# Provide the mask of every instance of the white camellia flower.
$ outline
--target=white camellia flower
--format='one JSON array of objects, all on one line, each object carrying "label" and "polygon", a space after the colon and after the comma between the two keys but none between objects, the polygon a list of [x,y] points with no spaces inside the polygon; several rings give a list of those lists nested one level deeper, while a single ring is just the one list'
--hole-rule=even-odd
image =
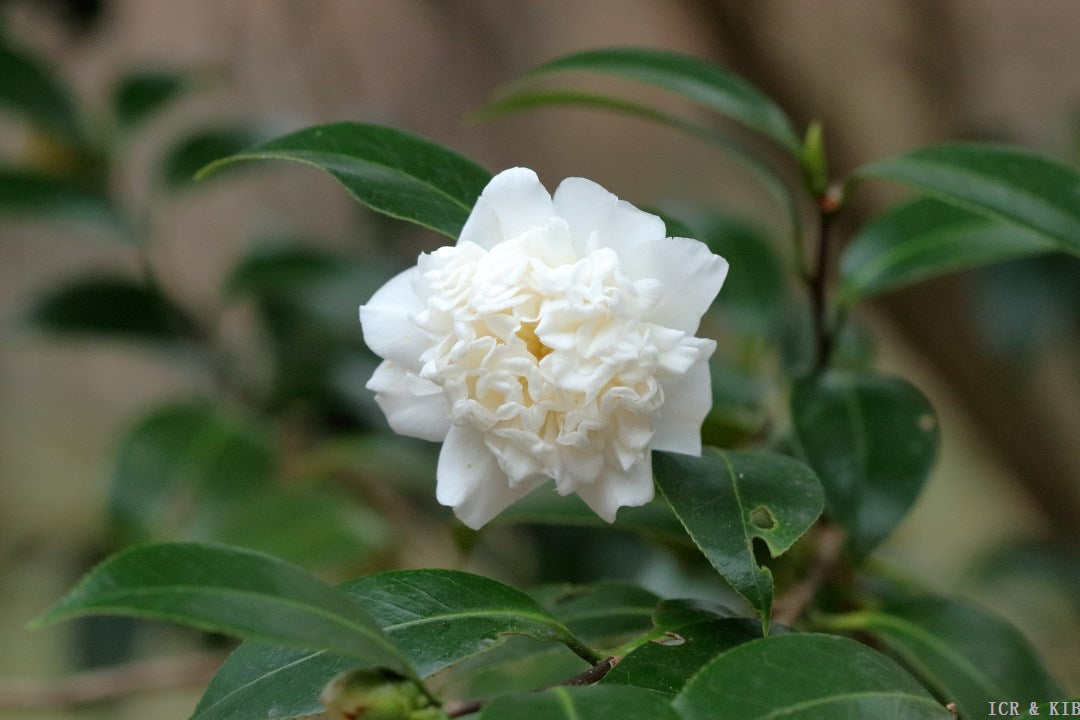
[{"label": "white camellia flower", "polygon": [[654,497],[651,449],[701,455],[700,427],[712,404],[708,361],[716,342],[694,337],[701,318],[721,288],[728,263],[697,240],[665,237],[665,224],[584,178],[565,179],[551,197],[531,169],[513,168],[494,177],[479,198],[456,244],[420,256],[417,265],[389,280],[359,312],[366,344],[383,359],[368,384],[393,429],[401,434],[443,443],[437,469],[437,498],[471,528],[479,528],[511,504],[551,479],[560,494],[577,493],[602,519],[613,523],[618,507],[643,505]]}]

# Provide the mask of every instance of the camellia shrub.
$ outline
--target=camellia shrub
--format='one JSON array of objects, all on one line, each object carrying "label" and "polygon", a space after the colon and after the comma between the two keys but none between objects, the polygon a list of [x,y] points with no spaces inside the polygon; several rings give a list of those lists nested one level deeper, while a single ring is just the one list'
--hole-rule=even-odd
[{"label": "camellia shrub", "polygon": [[[868,164],[845,178],[831,178],[820,125],[798,132],[777,105],[740,78],[701,60],[654,50],[606,49],[571,55],[535,69],[482,112],[490,117],[546,106],[588,107],[656,121],[735,155],[775,198],[788,226],[791,261],[781,263],[758,234],[709,207],[681,219],[640,208],[604,190],[604,178],[562,180],[551,193],[532,170],[515,167],[494,174],[445,147],[395,128],[349,122],[310,128],[220,158],[200,171],[203,178],[251,160],[290,160],[326,171],[361,205],[448,238],[402,273],[378,277],[353,329],[373,355],[352,392],[371,395],[396,434],[442,444],[420,491],[448,508],[439,516],[466,538],[497,523],[568,527],[596,527],[674,549],[730,590],[663,597],[627,582],[517,588],[481,575],[446,569],[388,570],[331,586],[290,561],[239,546],[238,515],[270,511],[272,450],[258,434],[203,406],[163,408],[134,429],[121,450],[112,511],[139,543],[110,556],[34,623],[39,626],[79,616],[117,614],[171,621],[244,639],[209,683],[194,720],[326,717],[417,720],[470,716],[486,719],[763,720],[907,720],[1051,715],[1072,704],[1015,628],[986,611],[881,571],[873,551],[906,516],[935,463],[940,427],[932,405],[912,383],[873,370],[850,315],[867,298],[942,274],[1055,251],[1080,255],[1080,173],[1019,148],[976,143],[931,146]],[[277,391],[261,398],[272,409],[298,391],[289,358],[306,341],[280,290],[334,265],[320,256],[294,251],[250,259],[231,276],[231,289],[259,297],[281,356]],[[570,71],[658,86],[712,111],[764,141],[752,150],[713,128],[631,100],[559,86]],[[177,490],[158,481],[170,465],[146,460],[184,449],[196,503],[219,509],[199,518],[212,542],[164,542],[145,506],[167,504]],[[914,195],[853,229],[836,263],[832,249],[850,198],[866,182],[906,184]],[[78,303],[61,294],[44,303],[43,324],[85,323],[95,296],[84,287]],[[169,336],[192,334],[184,315],[153,293],[148,327]],[[326,511],[328,500],[292,492],[271,506],[284,517]],[[409,463],[415,445],[385,440],[366,456],[386,466]],[[230,451],[208,460],[197,452],[210,438]],[[314,531],[292,533],[279,554],[288,555]]]}]

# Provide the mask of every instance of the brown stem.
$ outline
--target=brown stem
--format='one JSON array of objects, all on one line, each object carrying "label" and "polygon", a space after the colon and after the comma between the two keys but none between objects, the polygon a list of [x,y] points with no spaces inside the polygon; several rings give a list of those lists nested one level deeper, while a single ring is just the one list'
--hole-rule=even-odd
[{"label": "brown stem", "polygon": [[170,690],[206,686],[226,656],[218,653],[206,653],[141,662],[83,672],[49,681],[0,681],[0,709],[33,710],[70,708],[98,703],[123,697],[140,692]]}]

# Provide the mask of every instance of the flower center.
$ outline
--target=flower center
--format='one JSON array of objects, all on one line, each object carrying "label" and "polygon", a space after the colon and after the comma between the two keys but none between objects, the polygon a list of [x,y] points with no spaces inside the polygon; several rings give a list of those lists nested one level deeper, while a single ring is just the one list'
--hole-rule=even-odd
[{"label": "flower center", "polygon": [[553,349],[543,344],[536,333],[536,328],[539,322],[522,322],[519,330],[517,331],[516,336],[524,341],[529,352],[535,357],[538,362],[551,353]]}]

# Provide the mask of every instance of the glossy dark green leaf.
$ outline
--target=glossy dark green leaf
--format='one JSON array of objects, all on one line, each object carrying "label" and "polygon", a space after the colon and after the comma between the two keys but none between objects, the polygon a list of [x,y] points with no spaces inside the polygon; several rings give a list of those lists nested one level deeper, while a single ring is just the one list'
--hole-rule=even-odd
[{"label": "glossy dark green leaf", "polygon": [[858,171],[857,176],[886,178],[908,184],[937,199],[992,218],[1009,222],[1059,243],[1060,249],[1080,254],[1080,173],[1073,169],[1018,148],[978,144],[959,144],[923,148],[868,165]]},{"label": "glossy dark green leaf", "polygon": [[858,612],[836,618],[831,627],[868,633],[894,653],[944,702],[955,702],[961,719],[984,717],[990,701],[1025,699],[1035,701],[1063,698],[1063,690],[1049,677],[1029,644],[1017,630],[1000,618],[962,602],[941,597],[925,597],[887,606],[879,611]]},{"label": "glossy dark green leaf", "polygon": [[167,538],[180,532],[188,520],[185,509],[193,503],[197,506],[208,500],[235,499],[266,488],[271,480],[276,463],[269,436],[262,427],[243,421],[206,402],[188,402],[158,407],[137,423],[123,438],[114,466],[108,504],[111,518],[125,538],[138,540]]},{"label": "glossy dark green leaf", "polygon": [[643,634],[651,630],[653,626],[652,612],[659,599],[654,593],[634,585],[612,582],[602,582],[583,586],[549,586],[533,590],[532,595],[536,598],[578,636],[594,646],[610,647],[633,636]]},{"label": "glossy dark green leaf", "polygon": [[200,173],[200,177],[240,161],[261,159],[294,161],[313,166],[331,175],[358,201],[379,212],[427,227],[455,238],[492,175],[461,155],[421,137],[387,127],[354,123],[339,123],[310,128],[264,143],[211,164]]},{"label": "glossy dark green leaf", "polygon": [[614,717],[623,720],[680,720],[664,695],[637,688],[614,685],[594,685],[579,687],[558,687],[543,692],[502,696],[485,705],[479,716],[479,720],[609,720]]},{"label": "glossy dark green leaf", "polygon": [[794,154],[800,153],[801,144],[788,119],[779,107],[744,79],[702,59],[656,49],[626,47],[585,51],[554,60],[530,71],[525,77],[534,78],[565,71],[592,72],[614,75],[651,85],[682,95],[770,138]]},{"label": "glossy dark green leaf", "polygon": [[250,128],[242,126],[224,127],[201,129],[181,139],[167,151],[161,161],[159,171],[162,182],[167,189],[176,190],[191,187],[201,169],[211,163],[233,155],[253,145],[261,139],[260,135]]},{"label": "glossy dark green leaf", "polygon": [[81,223],[90,223],[116,235],[126,237],[129,229],[125,220],[109,198],[102,192],[94,191],[65,179],[27,170],[11,168],[0,168],[0,213],[52,222],[59,220]]},{"label": "glossy dark green leaf", "polygon": [[505,644],[488,652],[467,659],[450,669],[445,677],[440,679],[439,697],[456,698],[486,698],[515,693],[534,691],[559,685],[587,670],[590,666],[561,644],[535,641],[527,638],[510,638]]},{"label": "glossy dark green leaf", "polygon": [[92,276],[84,279],[72,281],[39,299],[30,316],[31,322],[39,328],[56,333],[107,337],[161,343],[176,343],[188,340],[192,331],[192,323],[182,309],[175,305],[156,288],[128,278],[101,276]]},{"label": "glossy dark green leaf", "polygon": [[0,106],[20,115],[38,127],[76,144],[81,140],[82,130],[72,95],[44,60],[0,43]]},{"label": "glossy dark green leaf", "polygon": [[655,626],[662,629],[675,630],[685,626],[715,620],[737,617],[737,613],[727,606],[717,603],[700,599],[668,599],[660,601],[654,609],[653,616]]},{"label": "glossy dark green leaf", "polygon": [[[575,643],[567,628],[524,593],[487,578],[451,570],[406,570],[381,573],[346,583],[340,589],[362,607],[405,654],[423,678],[470,656],[495,648],[512,635],[523,635],[533,639]],[[246,641],[234,652],[218,672],[195,711],[194,720],[223,720],[245,716],[291,718],[319,712],[319,693],[328,680],[343,670],[358,665],[356,659],[325,652],[299,652]]]},{"label": "glossy dark green leaf", "polygon": [[177,72],[148,70],[132,73],[122,78],[113,89],[112,102],[113,113],[122,127],[128,130],[151,118],[162,110],[186,90],[187,83],[185,75]]},{"label": "glossy dark green leaf", "polygon": [[1004,222],[931,198],[920,198],[899,206],[877,217],[864,226],[844,251],[840,264],[842,301],[849,304],[885,291],[903,287],[950,272],[961,271],[1027,256],[1060,250],[1060,242],[1011,223]]},{"label": "glossy dark green leaf", "polygon": [[834,371],[795,383],[791,403],[794,432],[802,451],[824,485],[826,511],[832,521],[847,529],[849,546],[858,558],[868,553],[892,531],[909,510],[923,486],[933,465],[939,441],[939,425],[932,406],[918,390],[904,380],[865,373]]},{"label": "glossy dark green leaf", "polygon": [[821,485],[810,468],[797,460],[772,453],[724,451],[707,446],[700,458],[672,453],[654,453],[653,469],[657,486],[695,542],[713,566],[759,614],[767,631],[773,595],[773,580],[770,570],[759,566],[754,556],[754,539],[763,540],[773,557],[781,555],[806,532],[820,514],[823,502]]},{"label": "glossy dark green leaf", "polygon": [[295,566],[267,555],[225,546],[186,543],[138,546],[110,557],[87,574],[73,590],[34,621],[35,627],[86,615],[129,615],[189,625],[201,629],[304,649],[332,651],[411,676],[416,675],[411,665],[357,601]]},{"label": "glossy dark green leaf", "polygon": [[644,643],[625,656],[608,674],[602,682],[606,684],[621,684],[644,688],[670,696],[677,694],[695,673],[720,653],[740,644],[762,637],[761,623],[744,617],[709,620],[682,625],[665,638]]},{"label": "glossy dark green leaf", "polygon": [[793,720],[952,720],[952,716],[909,674],[889,658],[855,641],[836,636],[806,633],[792,633],[747,642],[723,653],[697,673],[671,703],[684,720],[765,720],[775,718]]}]

